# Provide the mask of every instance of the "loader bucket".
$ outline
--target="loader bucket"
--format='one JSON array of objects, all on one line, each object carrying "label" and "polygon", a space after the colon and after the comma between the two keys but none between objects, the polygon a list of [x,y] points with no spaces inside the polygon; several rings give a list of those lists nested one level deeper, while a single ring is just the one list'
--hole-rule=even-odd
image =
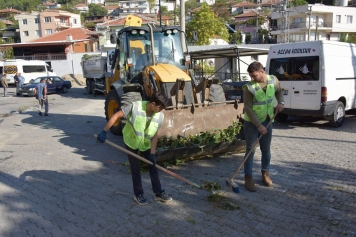
[{"label": "loader bucket", "polygon": [[[158,137],[166,136],[176,138],[178,135],[186,137],[190,135],[200,134],[202,132],[213,131],[219,129],[225,129],[232,125],[234,121],[238,121],[243,112],[243,103],[239,103],[236,101],[228,101],[221,103],[212,103],[210,106],[198,107],[191,105],[184,108],[176,109],[169,109],[164,111],[164,121],[158,132]],[[229,143],[218,144],[202,147],[196,146],[192,146],[181,148],[169,148],[164,150],[159,148],[157,150],[157,160],[159,161],[200,156],[204,156],[241,151],[242,147],[244,148],[246,142],[239,140]]]}]

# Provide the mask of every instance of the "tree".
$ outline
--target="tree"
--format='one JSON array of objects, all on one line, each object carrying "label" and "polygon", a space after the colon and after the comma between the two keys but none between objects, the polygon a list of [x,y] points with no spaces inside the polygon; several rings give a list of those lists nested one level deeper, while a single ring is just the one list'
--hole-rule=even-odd
[{"label": "tree", "polygon": [[12,25],[8,28],[19,29],[19,23],[17,19],[16,21],[13,14],[11,15],[6,19],[8,20],[14,23],[12,24],[14,25]]},{"label": "tree", "polygon": [[232,15],[231,14],[231,8],[227,7],[230,5],[228,5],[224,2],[217,2],[211,6],[211,8],[217,16],[222,18],[227,22],[231,22]]},{"label": "tree", "polygon": [[222,39],[228,41],[229,39],[229,34],[227,28],[226,28],[224,19],[217,17],[207,4],[203,3],[201,10],[197,11],[195,15],[192,19],[186,26],[187,30],[187,34],[188,40],[193,40],[193,32],[196,32],[198,37],[197,44],[200,45],[209,45],[210,43],[209,39],[213,36],[217,35]]},{"label": "tree", "polygon": [[189,0],[185,2],[185,11],[186,15],[189,15],[191,10],[193,10],[201,6],[202,4],[195,0]]},{"label": "tree", "polygon": [[109,13],[108,12],[105,8],[100,5],[92,3],[88,5],[89,11],[89,16],[105,16]]},{"label": "tree", "polygon": [[293,1],[289,2],[288,7],[294,7],[303,5],[310,4],[305,0],[291,0]]},{"label": "tree", "polygon": [[340,42],[354,43],[355,45],[356,41],[356,33],[342,33],[340,38]]},{"label": "tree", "polygon": [[149,7],[149,12],[152,13],[152,9],[154,9],[156,2],[155,0],[147,0]]},{"label": "tree", "polygon": [[230,35],[229,39],[229,43],[232,44],[241,44],[242,40],[242,36],[241,31],[236,31],[236,32]]}]

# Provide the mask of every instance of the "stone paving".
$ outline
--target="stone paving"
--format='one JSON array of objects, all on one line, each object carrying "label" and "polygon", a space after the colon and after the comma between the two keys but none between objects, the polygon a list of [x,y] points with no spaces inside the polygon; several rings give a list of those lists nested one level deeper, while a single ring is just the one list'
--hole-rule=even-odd
[{"label": "stone paving", "polygon": [[[258,149],[255,156],[254,175],[258,190],[254,193],[247,192],[243,184],[243,170],[235,179],[241,189],[238,195],[226,187],[224,180],[235,172],[243,158],[243,154],[236,154],[185,163],[179,166],[171,166],[170,170],[200,185],[207,181],[218,182],[222,187],[221,196],[225,199],[217,202],[209,202],[208,197],[212,194],[204,190],[194,188],[160,171],[162,185],[174,200],[170,205],[154,202],[148,172],[142,175],[146,198],[150,201],[148,206],[139,206],[133,200],[131,176],[126,165],[126,155],[108,145],[96,143],[92,134],[100,132],[105,124],[103,112],[103,97],[76,96],[74,90],[67,95],[50,95],[50,117],[41,117],[34,111],[27,111],[0,118],[0,236],[47,236],[232,236],[356,236],[356,110],[348,112],[344,125],[340,128],[332,128],[326,122],[305,118],[292,118],[283,124],[274,123],[274,133],[272,147],[271,176],[275,185],[270,188],[264,187],[261,181],[260,164],[259,160],[261,155]],[[0,114],[8,113],[9,103],[9,98],[0,98]],[[108,134],[108,140],[123,146],[122,138]],[[21,98],[20,103],[33,105],[33,98]],[[238,206],[237,210],[226,210],[226,202]],[[13,104],[15,111],[20,104]]]}]

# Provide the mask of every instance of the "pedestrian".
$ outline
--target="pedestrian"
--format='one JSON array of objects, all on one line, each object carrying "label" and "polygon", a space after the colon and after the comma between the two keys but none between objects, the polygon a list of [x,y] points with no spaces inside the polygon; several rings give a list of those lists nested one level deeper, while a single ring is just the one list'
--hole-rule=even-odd
[{"label": "pedestrian", "polygon": [[8,82],[7,84],[6,78],[6,74],[5,72],[2,76],[1,81],[2,86],[4,89],[4,97],[8,97],[7,94]]},{"label": "pedestrian", "polygon": [[[18,81],[17,86],[17,90],[19,91],[23,85],[25,81],[25,78],[20,74],[22,73],[17,73],[17,77]],[[20,95],[20,93],[16,94],[19,95]]]},{"label": "pedestrian", "polygon": [[47,88],[46,79],[44,78],[42,78],[40,82],[40,83],[37,84],[34,91],[35,95],[38,100],[39,104],[38,111],[39,111],[39,115],[42,116],[42,113],[43,105],[45,105],[45,116],[48,116],[48,103]]},{"label": "pedestrian", "polygon": [[[245,157],[249,152],[261,133],[263,135],[259,142],[262,155],[261,162],[262,182],[267,186],[272,186],[272,181],[269,174],[271,155],[270,148],[272,137],[272,124],[267,128],[265,128],[274,115],[274,97],[276,97],[278,104],[275,109],[280,113],[284,108],[284,100],[278,79],[273,75],[267,75],[262,64],[256,61],[250,64],[247,70],[252,80],[243,87],[244,99],[244,130],[246,141],[246,150]],[[253,150],[247,159],[244,165],[245,181],[245,186],[248,191],[254,192],[256,191],[256,187],[253,181],[252,175],[253,161],[255,150]]]},{"label": "pedestrian", "polygon": [[18,95],[19,97],[20,93],[19,92],[20,88],[19,83],[18,72],[16,72],[14,78],[14,79],[16,86],[16,95]]},{"label": "pedestrian", "polygon": [[[149,101],[136,101],[114,114],[107,123],[102,132],[98,135],[97,140],[102,143],[105,142],[107,132],[116,121],[124,117],[127,121],[123,129],[123,138],[127,149],[132,152],[139,154],[139,153],[146,159],[152,162],[153,164],[148,166],[154,196],[154,200],[162,202],[168,202],[172,200],[172,198],[166,194],[164,189],[162,189],[157,168],[156,167],[156,150],[158,138],[156,133],[162,124],[164,117],[163,113],[161,111],[167,107],[168,100],[161,92],[155,92]],[[134,199],[139,205],[146,205],[148,204],[143,191],[140,170],[140,160],[130,155],[128,155],[133,183]]]}]

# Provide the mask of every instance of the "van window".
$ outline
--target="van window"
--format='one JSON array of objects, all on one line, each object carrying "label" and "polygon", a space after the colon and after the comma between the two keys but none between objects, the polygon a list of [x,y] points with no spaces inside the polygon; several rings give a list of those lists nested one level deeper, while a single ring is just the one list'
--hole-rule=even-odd
[{"label": "van window", "polygon": [[3,67],[0,67],[0,73],[2,76],[3,72]]},{"label": "van window", "polygon": [[319,80],[319,56],[311,56],[307,57],[283,58],[271,59],[270,64],[270,69],[269,74],[274,75],[281,81],[291,81],[289,80],[298,81],[310,81]]},{"label": "van window", "polygon": [[46,72],[45,66],[43,65],[39,65],[25,66],[24,64],[23,69],[23,73],[33,73]]}]

